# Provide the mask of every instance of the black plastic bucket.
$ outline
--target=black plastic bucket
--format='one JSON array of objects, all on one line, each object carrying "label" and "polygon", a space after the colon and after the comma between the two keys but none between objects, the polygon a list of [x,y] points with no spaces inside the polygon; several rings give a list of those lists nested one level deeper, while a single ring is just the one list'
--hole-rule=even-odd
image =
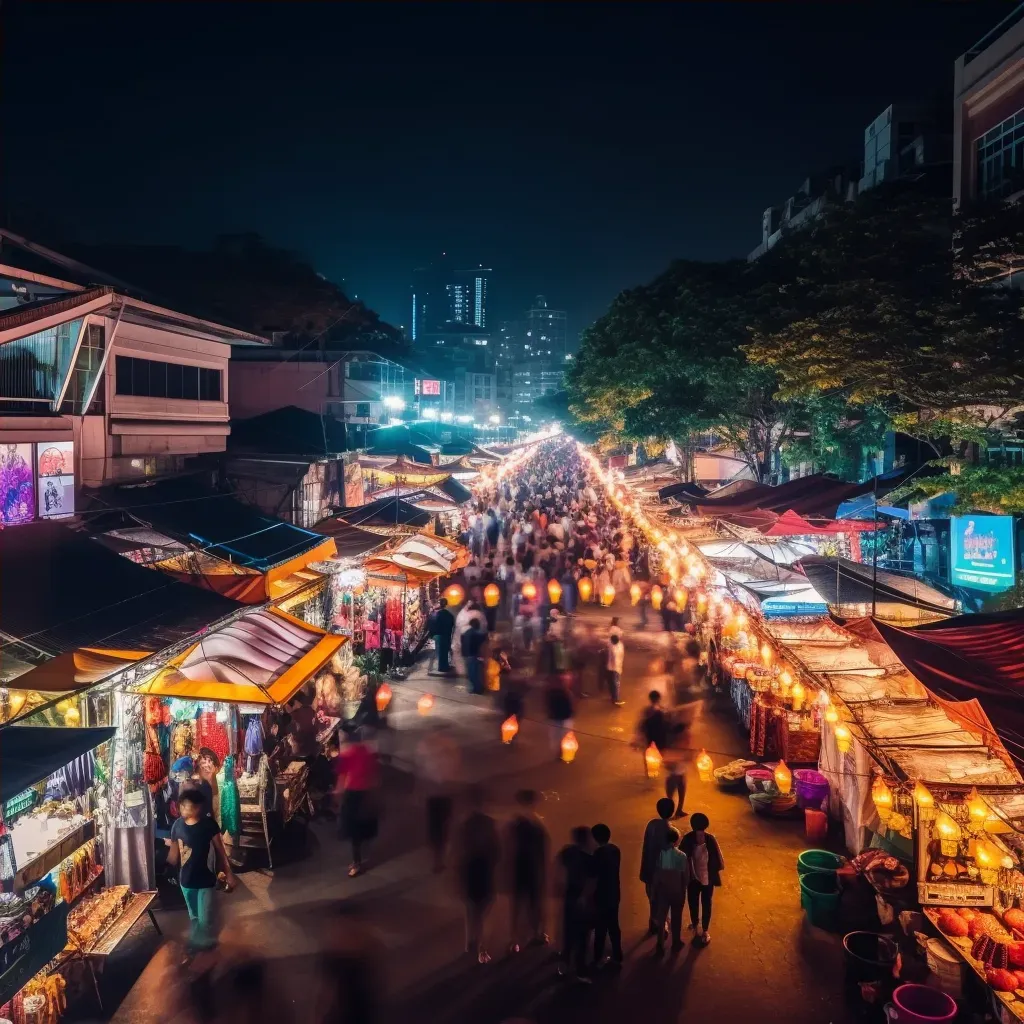
[{"label": "black plastic bucket", "polygon": [[869,931],[856,931],[846,934],[843,940],[845,971],[845,989],[847,998],[855,1002],[862,1002],[865,998],[866,986],[878,986],[878,992],[874,994],[874,998],[888,999],[894,984],[892,973],[898,950],[894,941],[882,934]]}]

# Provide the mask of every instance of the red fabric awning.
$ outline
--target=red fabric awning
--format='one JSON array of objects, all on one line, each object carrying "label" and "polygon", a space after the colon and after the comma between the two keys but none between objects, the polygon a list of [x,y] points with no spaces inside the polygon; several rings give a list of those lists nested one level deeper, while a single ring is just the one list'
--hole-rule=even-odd
[{"label": "red fabric awning", "polygon": [[904,665],[929,691],[946,701],[968,701],[976,699],[1018,765],[1024,765],[1024,610],[1016,609],[1008,612],[959,616],[911,629],[900,628],[875,620],[874,627]]},{"label": "red fabric awning", "polygon": [[832,519],[811,521],[791,509],[782,514],[770,528],[764,532],[766,536],[830,535],[875,530],[875,524],[869,521],[837,520]]}]

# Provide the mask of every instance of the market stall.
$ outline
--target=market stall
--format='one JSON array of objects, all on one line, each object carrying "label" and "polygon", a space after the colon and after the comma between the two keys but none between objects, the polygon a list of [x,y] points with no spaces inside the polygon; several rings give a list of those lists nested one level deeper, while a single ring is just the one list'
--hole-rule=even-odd
[{"label": "market stall", "polygon": [[109,745],[114,728],[50,728],[43,726],[14,726],[0,730],[0,794],[3,829],[0,842],[0,1014],[7,1019],[51,1024],[59,1019],[67,1000],[90,990],[96,991],[97,962],[114,950],[130,928],[150,908],[155,892],[131,892],[128,886],[106,886],[103,829],[110,772]]}]

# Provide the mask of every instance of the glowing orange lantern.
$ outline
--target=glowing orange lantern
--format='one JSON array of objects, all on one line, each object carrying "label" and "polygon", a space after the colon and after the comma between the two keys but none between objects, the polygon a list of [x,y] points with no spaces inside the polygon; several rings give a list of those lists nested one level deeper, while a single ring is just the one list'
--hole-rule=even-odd
[{"label": "glowing orange lantern", "polygon": [[849,729],[845,726],[840,724],[836,726],[834,732],[838,749],[840,753],[846,753],[851,749],[852,743],[852,735]]},{"label": "glowing orange lantern", "polygon": [[501,737],[504,744],[510,744],[516,736],[519,730],[518,718],[513,714],[503,721],[501,728]]},{"label": "glowing orange lantern", "polygon": [[703,748],[696,760],[696,765],[700,781],[705,782],[711,781],[714,767],[713,760]]},{"label": "glowing orange lantern", "polygon": [[661,609],[663,598],[663,592],[660,586],[656,585],[651,589],[651,604],[654,610],[657,611]]},{"label": "glowing orange lantern", "polygon": [[967,802],[970,824],[975,827],[982,826],[991,813],[988,805],[985,800],[981,797],[976,787],[973,787],[968,796]]},{"label": "glowing orange lantern", "polygon": [[697,606],[699,611],[704,611],[707,605],[708,601],[707,595],[702,592],[697,594]]},{"label": "glowing orange lantern", "polygon": [[486,606],[491,608],[496,607],[500,601],[500,588],[494,583],[490,583],[484,589],[484,599]]},{"label": "glowing orange lantern", "polygon": [[[680,611],[685,610],[688,598],[687,593],[683,588],[677,587],[673,592],[673,598],[677,606]],[[700,596],[698,596],[698,603],[700,599]]]},{"label": "glowing orange lantern", "polygon": [[762,660],[764,661],[765,665],[770,665],[773,656],[773,652],[770,646],[766,643],[764,643],[761,648],[760,652]]},{"label": "glowing orange lantern", "polygon": [[537,589],[534,583],[530,581],[526,581],[523,585],[521,589],[522,596],[529,601],[535,600],[537,596]]},{"label": "glowing orange lantern", "polygon": [[833,705],[829,704],[826,709],[824,715],[826,722],[832,725],[836,725],[839,720],[838,711]]},{"label": "glowing orange lantern", "polygon": [[774,771],[774,778],[781,794],[786,795],[790,793],[792,786],[792,774],[784,760],[780,760]]},{"label": "glowing orange lantern", "polygon": [[579,745],[574,733],[570,731],[563,736],[560,747],[560,753],[562,761],[568,764],[573,761],[578,751]]},{"label": "glowing orange lantern", "polygon": [[602,595],[602,604],[605,606],[610,606],[614,601],[616,594],[614,586],[609,583],[603,588]]},{"label": "glowing orange lantern", "polygon": [[434,706],[434,696],[429,693],[424,693],[417,703],[417,709],[420,715],[424,715],[428,714]]},{"label": "glowing orange lantern", "polygon": [[637,605],[642,595],[642,589],[638,583],[632,583],[630,590],[630,596],[632,605]]},{"label": "glowing orange lantern", "polygon": [[375,703],[378,713],[382,713],[385,711],[392,699],[392,690],[388,683],[384,682],[379,686],[375,695]]},{"label": "glowing orange lantern", "polygon": [[736,622],[737,628],[741,631],[745,630],[749,622],[748,616],[744,611],[740,611],[736,617]]},{"label": "glowing orange lantern", "polygon": [[562,588],[557,579],[550,579],[547,584],[547,589],[550,602],[553,605],[558,604],[562,595]]},{"label": "glowing orange lantern", "polygon": [[[802,709],[805,697],[805,688],[798,680],[792,687],[791,693],[793,701],[793,707],[796,712]],[[783,678],[783,685],[786,686],[786,680]],[[783,677],[789,674],[787,673],[782,673]]]},{"label": "glowing orange lantern", "polygon": [[455,606],[459,605],[463,602],[465,595],[463,588],[457,584],[453,584],[446,588],[443,595],[450,606]]},{"label": "glowing orange lantern", "polygon": [[882,824],[887,822],[892,815],[893,807],[893,793],[881,776],[876,776],[872,783],[872,799]]},{"label": "glowing orange lantern", "polygon": [[655,778],[659,776],[663,760],[661,755],[656,745],[652,742],[647,748],[644,755],[646,772],[648,777]]},{"label": "glowing orange lantern", "polygon": [[589,602],[592,596],[593,590],[593,585],[592,580],[588,577],[581,577],[577,585],[579,596],[582,602]]}]

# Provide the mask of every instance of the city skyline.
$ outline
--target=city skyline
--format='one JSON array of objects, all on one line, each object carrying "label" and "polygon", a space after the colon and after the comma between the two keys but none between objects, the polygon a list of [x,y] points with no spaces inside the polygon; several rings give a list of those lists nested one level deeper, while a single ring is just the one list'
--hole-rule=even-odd
[{"label": "city skyline", "polygon": [[[257,5],[240,21],[231,7],[205,4],[200,13],[156,5],[16,5],[7,11],[4,95],[9,112],[4,160],[5,216],[34,214],[81,240],[207,246],[220,232],[255,231],[299,253],[394,325],[409,328],[409,273],[442,249],[494,269],[488,301],[494,322],[512,318],[533,295],[546,294],[568,313],[571,337],[605,311],[617,293],[656,277],[672,259],[743,258],[757,243],[762,212],[793,192],[807,175],[860,153],[863,129],[889,104],[949,92],[951,62],[1002,17],[999,4],[902,5],[870,18],[871,8],[821,7],[811,22],[799,8],[754,5],[600,6],[581,21],[570,7],[418,6]],[[55,123],[50,112],[63,106],[65,82],[41,80],[32,67],[30,40],[44,36],[53,61],[67,66],[89,46],[114,49],[119,61],[76,80],[76,113]],[[525,40],[539,40],[537,74],[505,73]],[[117,120],[120,158],[113,161],[93,125],[96,117]],[[866,56],[875,51],[900,54],[864,74]],[[458,75],[436,72],[458,54]],[[346,39],[345,60],[337,62],[337,39]],[[76,173],[64,172],[73,152]]]}]

